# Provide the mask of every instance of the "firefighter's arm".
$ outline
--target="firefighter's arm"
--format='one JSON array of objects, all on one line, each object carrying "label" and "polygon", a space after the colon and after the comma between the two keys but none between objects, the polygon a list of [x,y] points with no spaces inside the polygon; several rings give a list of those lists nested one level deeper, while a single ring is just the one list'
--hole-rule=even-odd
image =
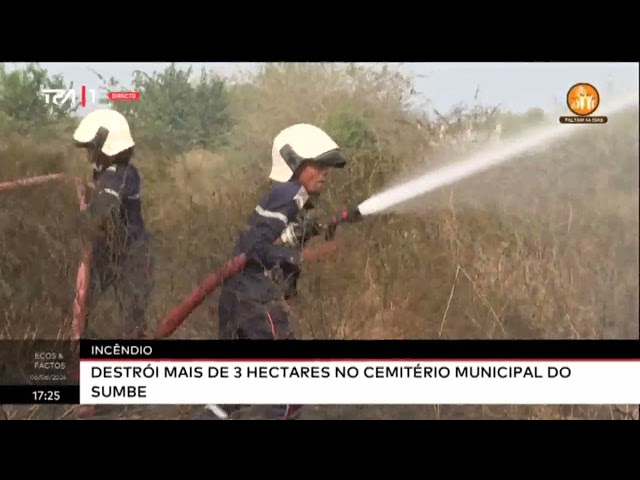
[{"label": "firefighter's arm", "polygon": [[315,261],[327,253],[335,251],[338,244],[334,241],[325,242],[314,248],[306,247],[300,250],[299,246],[287,241],[291,233],[291,231],[281,218],[273,213],[279,213],[290,218],[295,218],[297,205],[293,202],[284,206],[277,212],[269,211],[262,214],[258,211],[259,216],[255,228],[258,238],[251,253],[250,257],[258,261],[268,270],[284,263],[299,265],[304,261]]},{"label": "firefighter's arm", "polygon": [[280,241],[284,244],[292,246],[297,246],[304,245],[314,237],[326,232],[326,230],[318,220],[319,215],[306,212],[303,214],[298,216],[295,222],[289,223],[285,230],[280,234]]},{"label": "firefighter's arm", "polygon": [[303,260],[302,254],[298,248],[284,243],[281,237],[291,219],[295,218],[298,212],[298,207],[293,200],[273,206],[267,210],[260,205],[256,207],[256,219],[253,229],[255,237],[252,250],[248,253],[250,258],[260,263],[267,269],[271,269],[278,265],[285,263],[297,265]]}]

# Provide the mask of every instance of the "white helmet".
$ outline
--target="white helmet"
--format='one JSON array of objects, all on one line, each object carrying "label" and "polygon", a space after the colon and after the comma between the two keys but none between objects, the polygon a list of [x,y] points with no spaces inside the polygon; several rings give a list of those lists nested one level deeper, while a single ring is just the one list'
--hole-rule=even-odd
[{"label": "white helmet", "polygon": [[74,133],[73,140],[82,146],[89,144],[94,144],[101,152],[110,157],[133,147],[135,143],[131,135],[129,124],[124,116],[115,110],[107,109],[100,109],[89,113],[80,123]]},{"label": "white helmet", "polygon": [[290,180],[300,165],[306,161],[311,161],[337,168],[343,168],[346,163],[346,158],[332,138],[320,128],[309,124],[296,124],[281,131],[274,139],[272,151],[272,168],[269,178],[278,182],[286,182]]}]

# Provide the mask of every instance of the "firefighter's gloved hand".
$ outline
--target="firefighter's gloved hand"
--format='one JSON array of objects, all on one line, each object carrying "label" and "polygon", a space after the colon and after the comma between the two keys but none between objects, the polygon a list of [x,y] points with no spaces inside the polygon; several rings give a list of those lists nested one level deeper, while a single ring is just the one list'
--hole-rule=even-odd
[{"label": "firefighter's gloved hand", "polygon": [[295,247],[303,244],[307,242],[312,238],[320,234],[323,228],[315,221],[311,220],[307,220],[303,222],[290,223],[280,236],[283,244]]},{"label": "firefighter's gloved hand", "polygon": [[304,262],[316,261],[325,256],[336,251],[338,247],[337,240],[332,240],[323,243],[318,246],[314,247],[308,247],[303,250],[302,255]]}]

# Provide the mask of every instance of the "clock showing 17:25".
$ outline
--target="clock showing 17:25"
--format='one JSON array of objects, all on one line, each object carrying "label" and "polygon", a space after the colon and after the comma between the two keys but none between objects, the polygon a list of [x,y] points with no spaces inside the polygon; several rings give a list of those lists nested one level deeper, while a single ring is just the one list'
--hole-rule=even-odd
[{"label": "clock showing 17:25", "polygon": [[34,403],[52,403],[59,402],[61,398],[60,390],[50,389],[39,389],[32,392]]}]

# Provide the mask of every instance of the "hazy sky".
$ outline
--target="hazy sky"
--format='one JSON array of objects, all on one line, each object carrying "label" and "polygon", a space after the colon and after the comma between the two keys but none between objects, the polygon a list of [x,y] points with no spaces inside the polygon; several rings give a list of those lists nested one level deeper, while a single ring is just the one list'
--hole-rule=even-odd
[{"label": "hazy sky", "polygon": [[[613,86],[615,94],[637,92],[639,88],[639,72],[638,63],[407,63],[400,64],[396,63],[390,65],[414,76],[416,90],[427,98],[435,109],[446,110],[461,101],[472,103],[477,86],[480,90],[478,101],[492,105],[499,104],[505,109],[521,112],[533,107],[541,107],[547,109],[564,102],[566,93],[570,86],[581,81],[595,84],[603,97],[612,93],[609,89]],[[41,63],[51,73],[62,73],[67,81],[73,81],[75,85],[99,86],[99,82],[91,68],[107,78],[115,77],[126,85],[134,70],[140,70],[150,73],[164,69],[170,63]],[[192,65],[197,73],[204,66],[225,75],[240,70],[255,70],[259,64],[239,63],[178,63],[183,68]],[[8,64],[18,67],[25,64]],[[85,112],[91,111],[86,107]]]}]

